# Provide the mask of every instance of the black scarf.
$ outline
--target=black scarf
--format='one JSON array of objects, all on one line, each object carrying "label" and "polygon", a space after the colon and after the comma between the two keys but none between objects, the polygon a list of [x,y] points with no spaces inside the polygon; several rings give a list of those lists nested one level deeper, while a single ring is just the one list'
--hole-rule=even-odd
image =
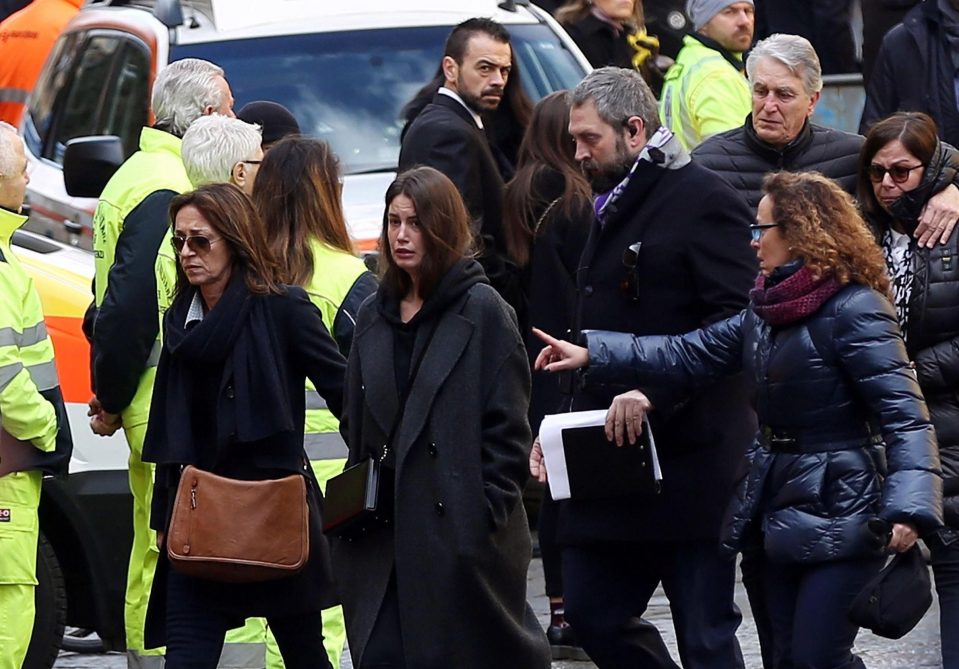
[{"label": "black scarf", "polygon": [[[223,373],[219,384],[220,392],[229,384],[233,386],[237,441],[246,443],[258,441],[279,433],[293,430],[296,423],[293,418],[284,375],[285,367],[277,364],[276,353],[279,349],[270,311],[266,302],[271,297],[251,294],[245,285],[243,272],[235,269],[227,288],[213,309],[199,322],[187,328],[184,322],[197,289],[191,288],[177,296],[164,318],[164,346],[158,366],[147,436],[143,453],[143,460],[161,464],[196,464],[199,451],[217,446],[195,443],[188,418],[194,409],[195,368],[198,363],[223,363]],[[209,416],[209,420],[219,422],[219,416]]]}]

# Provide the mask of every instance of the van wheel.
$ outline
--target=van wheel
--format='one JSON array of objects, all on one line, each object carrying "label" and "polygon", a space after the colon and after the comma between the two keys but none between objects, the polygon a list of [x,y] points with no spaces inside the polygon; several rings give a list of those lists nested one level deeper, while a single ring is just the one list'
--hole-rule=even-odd
[{"label": "van wheel", "polygon": [[63,638],[66,615],[66,591],[63,576],[53,548],[41,532],[38,544],[37,577],[39,583],[35,592],[36,614],[33,633],[23,669],[50,669],[56,660]]}]

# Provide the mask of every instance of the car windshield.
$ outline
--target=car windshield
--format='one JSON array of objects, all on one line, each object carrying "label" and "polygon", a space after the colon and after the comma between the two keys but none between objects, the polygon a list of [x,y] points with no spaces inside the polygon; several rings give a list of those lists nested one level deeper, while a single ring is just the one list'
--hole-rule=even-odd
[{"label": "car windshield", "polygon": [[[403,107],[436,72],[450,27],[428,27],[307,34],[174,46],[171,60],[197,56],[223,66],[233,91],[236,110],[252,100],[271,100],[283,104],[296,116],[304,133],[328,141],[340,158],[345,175],[396,169],[403,121],[399,116]],[[586,73],[547,25],[509,25],[524,88],[534,101],[557,89],[573,88]]]}]

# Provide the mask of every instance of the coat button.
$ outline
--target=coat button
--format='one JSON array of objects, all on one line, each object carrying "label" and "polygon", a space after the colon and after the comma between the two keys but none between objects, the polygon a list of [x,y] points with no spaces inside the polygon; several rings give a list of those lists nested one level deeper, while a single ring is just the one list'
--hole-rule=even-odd
[{"label": "coat button", "polygon": [[430,443],[427,450],[428,450],[429,455],[433,457],[436,457],[438,453],[435,443]]},{"label": "coat button", "polygon": [[593,294],[594,290],[592,286],[586,286],[583,290],[583,291],[586,296],[590,296]]},{"label": "coat button", "polygon": [[436,502],[434,507],[435,511],[438,516],[443,516],[445,513],[445,505],[441,502]]},{"label": "coat button", "polygon": [[235,395],[233,386],[231,384],[227,386],[225,390],[225,394],[228,399],[233,399]]}]

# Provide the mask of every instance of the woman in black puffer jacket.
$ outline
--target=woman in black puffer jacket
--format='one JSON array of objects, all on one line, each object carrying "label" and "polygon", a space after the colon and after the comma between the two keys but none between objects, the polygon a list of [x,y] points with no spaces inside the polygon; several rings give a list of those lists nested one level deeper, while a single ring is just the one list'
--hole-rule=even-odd
[{"label": "woman in black puffer jacket", "polygon": [[943,471],[945,528],[925,540],[930,547],[940,605],[944,669],[959,669],[959,636],[955,632],[959,623],[959,229],[954,229],[945,244],[927,248],[918,244],[913,235],[920,213],[930,198],[955,180],[959,163],[959,152],[939,141],[934,120],[919,112],[901,112],[884,119],[871,128],[861,151],[858,191],[861,207],[883,250],[893,285],[897,316],[902,327],[908,355],[914,363],[919,383],[926,399],[938,441]]},{"label": "woman in black puffer jacket", "polygon": [[[773,625],[776,667],[863,668],[851,650],[858,628],[846,618],[850,602],[883,563],[864,531],[867,521],[876,516],[891,524],[890,550],[904,551],[941,525],[941,475],[934,434],[914,372],[910,368],[894,311],[886,298],[888,283],[883,260],[849,197],[831,181],[814,173],[778,173],[767,176],[752,236],[761,270],[747,311],[684,336],[644,337],[597,331],[585,333],[588,349],[550,339],[535,363],[552,371],[588,366],[582,382],[627,382],[639,388],[683,388],[691,392],[713,379],[743,371],[755,381],[755,406],[761,429],[749,454],[750,468],[730,508],[723,537],[723,548],[739,551],[746,528],[758,525],[765,538],[767,603]],[[615,399],[607,419],[607,434],[620,441],[634,438],[642,423],[641,402]]]}]

